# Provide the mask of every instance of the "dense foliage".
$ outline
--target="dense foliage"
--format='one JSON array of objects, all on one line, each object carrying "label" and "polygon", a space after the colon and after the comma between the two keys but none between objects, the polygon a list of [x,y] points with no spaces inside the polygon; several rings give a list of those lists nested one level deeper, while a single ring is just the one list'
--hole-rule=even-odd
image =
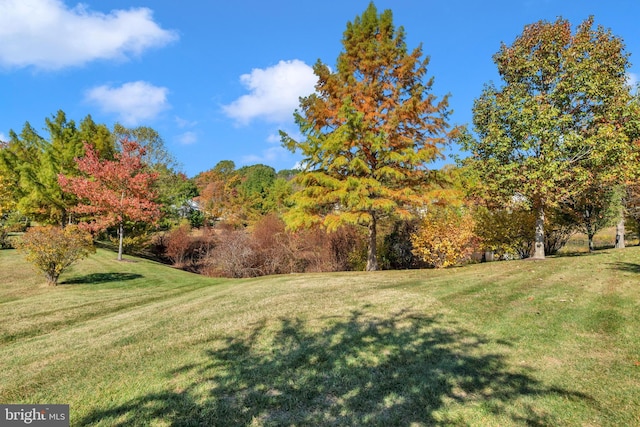
[{"label": "dense foliage", "polygon": [[544,259],[544,214],[559,204],[582,193],[591,186],[623,183],[634,157],[629,128],[638,119],[630,115],[631,94],[627,83],[628,57],[621,39],[602,27],[593,28],[593,18],[587,19],[572,33],[570,23],[559,17],[554,23],[542,21],[527,26],[511,45],[503,44],[494,57],[503,84],[499,88],[492,84],[486,85],[482,94],[473,105],[473,121],[478,138],[469,136],[463,140],[464,146],[473,155],[467,162],[482,174],[486,193],[507,204],[515,196],[523,197],[537,215],[534,256]]},{"label": "dense foliage", "polygon": [[[218,276],[243,277],[297,272],[445,267],[467,262],[472,253],[487,260],[538,257],[557,253],[575,232],[584,232],[592,251],[596,232],[617,223],[616,247],[624,247],[624,218],[636,233],[640,228],[640,99],[627,84],[628,55],[621,39],[588,19],[573,30],[566,19],[529,24],[511,45],[503,44],[494,57],[502,82],[487,84],[473,106],[474,133],[449,127],[448,95],[438,99],[432,92],[433,77],[427,78],[428,59],[420,46],[409,51],[403,27],[395,27],[390,9],[379,14],[374,3],[347,25],[335,68],[318,61],[313,68],[318,80],[315,93],[302,98],[294,116],[302,134],[300,140],[281,132],[283,146],[302,155],[301,169],[277,171],[269,165],[240,165],[226,159],[191,179],[184,174],[157,131],[147,126],[127,128],[115,122],[112,128],[94,122],[89,114],[77,124],[61,111],[46,119],[43,134],[26,122],[20,133],[10,130],[8,141],[0,141],[0,247],[7,247],[32,225],[83,226],[95,232],[94,239],[117,242],[119,260],[125,250],[135,250],[189,271]],[[429,167],[452,138],[471,154],[456,165],[434,170]]]},{"label": "dense foliage", "polygon": [[434,78],[426,79],[429,57],[423,58],[422,47],[409,51],[406,45],[404,28],[394,26],[391,9],[379,14],[372,2],[364,13],[348,24],[342,40],[343,50],[338,57],[335,70],[318,61],[313,68],[318,80],[315,93],[301,99],[300,108],[294,116],[305,139],[298,141],[282,132],[285,147],[303,154],[304,171],[297,176],[297,182],[302,188],[293,195],[293,207],[286,217],[290,227],[306,227],[319,223],[331,231],[347,224],[367,227],[369,235],[367,270],[378,269],[376,249],[378,222],[384,217],[413,218],[416,207],[423,204],[422,189],[428,178],[427,165],[438,157],[447,140],[448,96],[438,100],[431,92]]},{"label": "dense foliage", "polygon": [[80,122],[79,128],[73,120],[67,120],[64,111],[59,111],[54,117],[45,119],[48,138],[40,135],[29,123],[25,123],[20,135],[13,131],[9,131],[9,141],[0,146],[0,175],[7,191],[0,200],[10,199],[19,212],[41,222],[62,225],[73,222],[71,210],[77,201],[73,196],[63,191],[57,180],[58,174],[64,174],[68,176],[75,176],[79,174],[74,158],[84,155],[84,143],[90,144],[99,155],[107,158],[112,156],[115,148],[109,132],[106,126],[96,124],[89,115]]},{"label": "dense foliage", "polygon": [[414,246],[414,252],[426,263],[436,268],[453,266],[469,260],[477,247],[477,237],[474,231],[475,227],[472,215],[467,211],[450,206],[434,205],[428,207],[427,212],[422,216],[420,230],[412,235],[412,242]]},{"label": "dense foliage", "polygon": [[53,226],[47,226],[30,228],[18,241],[18,249],[24,253],[27,260],[38,270],[44,274],[48,285],[56,286],[62,272],[77,261],[96,251],[90,234],[73,225],[69,225],[64,228]]},{"label": "dense foliage", "polygon": [[94,231],[100,231],[112,226],[118,226],[119,247],[118,260],[122,260],[125,221],[155,222],[160,216],[160,206],[154,201],[155,195],[152,187],[157,178],[157,174],[145,171],[145,166],[141,159],[146,150],[136,142],[125,139],[120,142],[123,151],[116,153],[114,160],[102,160],[90,145],[85,146],[85,156],[76,160],[78,169],[87,176],[70,177],[60,174],[58,178],[62,188],[78,197],[81,201],[73,210],[83,216],[83,226]]}]

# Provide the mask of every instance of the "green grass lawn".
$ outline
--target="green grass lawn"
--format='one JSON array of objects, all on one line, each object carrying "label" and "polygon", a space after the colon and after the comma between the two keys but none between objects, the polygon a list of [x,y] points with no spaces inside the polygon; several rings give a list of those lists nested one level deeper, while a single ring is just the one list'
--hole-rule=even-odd
[{"label": "green grass lawn", "polygon": [[576,256],[562,256],[542,261],[511,261],[440,270],[289,275],[243,280],[209,279],[138,258],[118,264],[113,253],[101,250],[63,274],[59,287],[48,288],[13,249],[0,252],[0,403],[69,403],[72,425],[130,426],[337,425],[421,426],[436,425],[504,426],[517,425],[608,426],[640,426],[640,247]]}]

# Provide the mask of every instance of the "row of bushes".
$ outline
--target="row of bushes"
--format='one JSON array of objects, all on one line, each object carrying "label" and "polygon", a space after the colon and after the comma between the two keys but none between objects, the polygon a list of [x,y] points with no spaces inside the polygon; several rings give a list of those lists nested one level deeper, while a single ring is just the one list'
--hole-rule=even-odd
[{"label": "row of bushes", "polygon": [[[249,228],[242,228],[220,225],[214,228],[192,229],[188,222],[160,234],[155,234],[147,229],[140,229],[128,236],[127,253],[152,257],[172,264],[176,267],[208,276],[241,278],[277,274],[363,270],[367,260],[367,240],[362,228],[354,226],[344,228],[330,234],[319,228],[293,232],[286,229],[284,222],[275,215],[266,215]],[[487,233],[480,238],[473,232],[475,221],[468,214],[460,215],[453,209],[434,209],[420,222],[398,222],[386,225],[377,249],[380,267],[384,269],[401,269],[431,267],[444,267],[470,261],[473,253],[492,241],[495,258],[505,258],[512,253],[521,258],[528,257],[532,241],[529,213],[514,211],[493,213],[477,217],[481,230],[493,230],[498,232],[495,236]],[[554,221],[545,236],[546,253],[555,253],[564,245],[574,230]],[[67,242],[72,236],[64,236],[62,232],[69,231],[67,227],[59,232],[60,241],[56,245],[52,236],[37,240],[38,244],[28,250],[35,252],[55,252],[59,246],[73,246],[75,241]],[[11,237],[7,228],[0,228],[0,248],[21,246],[22,239]],[[45,227],[42,232],[54,232]]]},{"label": "row of bushes", "polygon": [[184,224],[158,237],[155,243],[156,250],[163,250],[164,254],[176,267],[210,276],[236,278],[288,273],[348,270],[357,268],[359,246],[362,242],[355,229],[346,229],[338,233],[328,234],[318,230],[292,233],[286,230],[283,222],[273,215],[264,217],[250,229],[238,229],[223,226],[192,230],[188,224]]},{"label": "row of bushes", "polygon": [[[222,226],[211,228],[192,230],[188,224],[184,224],[158,237],[154,244],[155,248],[176,267],[210,276],[238,278],[277,274],[363,270],[366,263],[367,246],[363,230],[355,226],[343,228],[337,232],[328,233],[320,229],[303,230],[294,232],[287,230],[283,221],[274,215],[267,215],[250,228],[239,229]],[[422,266],[411,252],[410,234],[413,228],[405,222],[395,225],[378,248],[383,269],[413,268]]]}]

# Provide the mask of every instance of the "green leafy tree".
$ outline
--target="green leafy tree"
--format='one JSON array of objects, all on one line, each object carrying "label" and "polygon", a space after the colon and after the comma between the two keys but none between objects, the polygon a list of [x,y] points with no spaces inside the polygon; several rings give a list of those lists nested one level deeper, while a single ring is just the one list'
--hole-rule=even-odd
[{"label": "green leafy tree", "polygon": [[[165,227],[177,224],[181,218],[191,215],[192,211],[189,201],[197,195],[195,183],[187,178],[185,174],[180,171],[180,166],[173,154],[168,150],[162,137],[155,129],[145,126],[141,126],[130,128],[126,127],[118,123],[113,126],[113,136],[116,141],[135,141],[145,149],[141,160],[148,172],[156,173],[157,177],[154,183],[154,190],[157,195],[157,201],[161,205],[163,222]],[[129,237],[138,230],[144,233],[147,227],[139,226],[128,230]]]},{"label": "green leafy tree", "polygon": [[241,167],[237,172],[240,179],[238,187],[239,195],[245,212],[245,216],[253,222],[262,216],[268,213],[268,204],[267,200],[272,189],[276,178],[276,172],[272,167],[261,164]]},{"label": "green leafy tree", "polygon": [[55,226],[32,227],[18,241],[17,248],[24,253],[26,258],[34,267],[45,275],[48,285],[55,286],[61,274],[70,266],[77,261],[86,257],[91,253],[95,252],[91,235],[74,225],[63,228]]},{"label": "green leafy tree", "polygon": [[113,134],[115,141],[125,141],[123,140],[135,141],[144,148],[144,155],[141,161],[150,168],[155,170],[157,166],[165,167],[171,170],[176,170],[178,167],[178,163],[173,155],[167,149],[163,139],[157,131],[150,127],[142,126],[132,128],[128,128],[116,122],[113,128]]},{"label": "green leafy tree", "polygon": [[619,187],[621,191],[620,195],[621,199],[616,227],[615,248],[625,248],[625,222],[626,218],[637,216],[638,210],[638,188],[640,185],[640,85],[636,85],[635,92],[630,107],[629,119],[625,124],[630,138],[633,142],[635,150],[632,152],[633,156],[628,162],[631,166],[631,173],[626,176],[626,181]]},{"label": "green leafy tree", "polygon": [[305,170],[296,176],[296,184],[302,188],[292,196],[293,208],[285,217],[289,226],[295,228],[320,224],[331,231],[350,223],[368,227],[368,251],[367,270],[376,270],[378,266],[376,250],[378,221],[391,216],[407,219],[415,216],[414,207],[422,203],[421,189],[427,179],[427,164],[439,157],[447,139],[448,96],[439,100],[431,93],[433,78],[426,80],[428,57],[423,58],[421,45],[410,52],[405,42],[405,30],[401,27],[395,29],[391,10],[379,14],[372,2],[362,15],[348,23],[342,40],[343,50],[338,56],[335,71],[319,61],[313,67],[318,79],[315,93],[301,99],[295,119],[305,139],[298,141],[281,131],[283,144],[293,152],[301,151]]},{"label": "green leafy tree", "polygon": [[622,200],[622,188],[619,186],[609,186],[605,184],[595,183],[586,188],[585,190],[566,199],[560,204],[559,209],[570,216],[579,230],[587,235],[589,251],[593,251],[595,249],[593,240],[596,233],[606,227],[610,226],[619,217]]},{"label": "green leafy tree", "polygon": [[493,58],[503,83],[501,88],[489,83],[474,104],[473,121],[478,138],[463,137],[463,146],[473,154],[467,162],[478,170],[488,194],[507,203],[515,197],[524,197],[536,214],[534,258],[544,258],[544,225],[546,212],[568,198],[583,191],[590,182],[615,182],[623,178],[629,166],[631,146],[626,127],[629,116],[630,91],[626,81],[626,74],[629,64],[622,40],[601,27],[593,28],[593,18],[586,19],[572,34],[570,23],[560,18],[552,23],[541,21],[527,26],[511,45],[503,44]]},{"label": "green leafy tree", "polygon": [[10,140],[5,146],[0,148],[0,171],[11,184],[12,198],[16,204],[15,208],[25,215],[44,223],[53,223],[64,225],[72,221],[71,209],[78,203],[74,196],[63,192],[57,180],[58,174],[75,175],[79,174],[74,159],[84,154],[83,142],[87,142],[102,154],[112,156],[114,144],[111,135],[106,126],[95,124],[89,115],[83,120],[78,128],[73,120],[68,120],[65,113],[60,110],[54,116],[45,119],[47,135],[42,137],[27,121],[19,135],[11,129],[9,134]]},{"label": "green leafy tree", "polygon": [[474,232],[479,237],[481,244],[485,251],[491,252],[496,259],[527,258],[531,255],[531,248],[534,236],[535,217],[530,210],[517,204],[508,208],[498,209],[490,209],[484,206],[480,206],[474,211],[475,227]]},{"label": "green leafy tree", "polygon": [[265,212],[274,212],[280,214],[282,214],[291,207],[289,200],[294,191],[291,179],[287,178],[285,173],[283,175],[281,170],[276,177],[265,198],[262,205]]},{"label": "green leafy tree", "polygon": [[[15,204],[15,200],[13,196],[13,192],[11,178],[7,172],[0,168],[0,222],[4,216],[14,209]],[[7,148],[7,143],[0,141],[0,152]],[[0,157],[2,156],[0,153]]]},{"label": "green leafy tree", "polygon": [[178,172],[163,165],[158,165],[153,169],[157,175],[157,179],[154,184],[154,190],[157,195],[157,201],[161,206],[163,222],[166,222],[165,226],[177,225],[181,220],[189,217],[192,213],[193,208],[190,203],[198,194],[195,182],[187,177],[184,173]]},{"label": "green leafy tree", "polygon": [[292,192],[291,176],[296,174],[292,171],[282,171],[277,173],[272,167],[260,164],[247,166],[236,169],[234,162],[226,160],[220,162],[212,169],[196,176],[195,180],[199,193],[196,199],[202,210],[206,212],[207,216],[214,221],[223,221],[228,224],[239,227],[251,225],[261,220],[262,216],[272,213],[282,213],[288,206],[288,198]]},{"label": "green leafy tree", "polygon": [[[109,129],[106,125],[95,123],[91,115],[87,115],[79,124],[79,139],[90,144],[98,154],[100,158],[112,160],[116,153],[116,137]],[[84,155],[84,151],[82,151],[80,155]]]},{"label": "green leafy tree", "polygon": [[38,185],[37,177],[42,155],[46,142],[27,121],[19,135],[13,130],[9,130],[9,140],[0,151],[0,168],[6,180],[9,184],[8,188],[11,193],[11,197],[15,203],[16,210],[35,217],[41,212],[33,200],[37,200],[38,190],[43,188],[43,185]]}]

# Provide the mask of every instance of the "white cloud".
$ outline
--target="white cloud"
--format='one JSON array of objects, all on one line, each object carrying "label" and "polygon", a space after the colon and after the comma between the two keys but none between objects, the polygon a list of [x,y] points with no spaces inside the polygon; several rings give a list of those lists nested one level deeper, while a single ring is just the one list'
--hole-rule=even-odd
[{"label": "white cloud", "polygon": [[[282,165],[291,165],[295,163],[294,159],[295,155],[281,145],[281,138],[279,133],[274,132],[269,134],[266,138],[267,146],[258,154],[252,154],[242,157],[241,161],[245,164],[255,164],[259,163],[273,165],[271,166]],[[303,137],[298,131],[289,132],[288,130],[285,132],[294,137]],[[284,166],[288,168],[289,166]]]},{"label": "white cloud", "polygon": [[247,164],[275,164],[287,159],[291,156],[290,152],[284,148],[279,146],[272,146],[262,151],[261,155],[247,155],[242,157],[242,163]]},{"label": "white cloud", "polygon": [[250,74],[245,74],[240,77],[241,82],[251,93],[242,96],[228,105],[223,106],[223,110],[227,116],[235,120],[240,124],[248,124],[252,119],[260,118],[270,122],[280,123],[291,121],[294,110],[299,106],[299,97],[313,93],[317,78],[314,74],[312,68],[300,60],[280,61],[277,65],[264,69],[253,69]]},{"label": "white cloud", "polygon": [[8,138],[4,133],[0,132],[0,141],[3,142],[8,142]]},{"label": "white cloud", "polygon": [[99,106],[103,112],[108,113],[116,114],[121,121],[126,125],[137,125],[146,120],[150,120],[169,107],[167,96],[168,89],[163,87],[158,87],[143,81],[132,82],[126,83],[119,87],[113,87],[106,85],[96,87],[91,89],[86,92],[85,97],[87,101]]},{"label": "white cloud", "polygon": [[133,8],[126,10],[114,10],[107,14],[91,11],[82,3],[70,9],[62,0],[1,0],[0,5],[0,65],[8,68],[32,66],[43,69],[53,70],[71,66],[78,66],[97,59],[125,59],[131,55],[138,55],[149,48],[162,46],[178,38],[175,32],[162,29],[153,19],[151,10],[147,8]]},{"label": "white cloud", "polygon": [[180,135],[179,135],[177,139],[180,144],[185,145],[189,145],[195,143],[197,140],[197,136],[196,132],[188,131],[184,133]]},{"label": "white cloud", "polygon": [[181,128],[191,128],[197,125],[199,123],[196,121],[192,121],[176,116],[175,121],[178,127]]},{"label": "white cloud", "polygon": [[627,83],[631,88],[635,89],[637,84],[639,83],[639,78],[638,74],[634,73],[628,72],[626,76],[627,78]]},{"label": "white cloud", "polygon": [[272,133],[267,137],[266,141],[273,144],[277,143],[280,143],[281,141],[281,137],[279,133]]}]

